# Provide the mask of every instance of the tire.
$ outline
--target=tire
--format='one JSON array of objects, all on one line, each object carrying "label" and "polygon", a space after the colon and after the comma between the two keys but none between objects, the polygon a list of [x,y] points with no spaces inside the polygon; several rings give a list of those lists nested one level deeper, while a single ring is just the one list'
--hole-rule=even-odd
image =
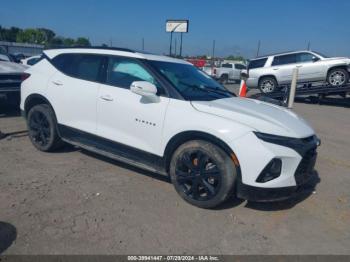
[{"label": "tire", "polygon": [[211,143],[200,140],[193,140],[185,143],[176,149],[172,157],[170,165],[170,174],[171,180],[178,194],[186,201],[191,204],[201,208],[213,208],[223,203],[229,197],[233,195],[234,191],[234,186],[236,179],[237,170],[232,160],[223,150]]},{"label": "tire", "polygon": [[27,120],[28,134],[30,139],[32,143],[38,150],[46,152],[54,151],[60,147],[64,144],[60,138],[57,131],[57,126],[56,119],[54,113],[52,109],[49,105],[45,104],[40,104],[31,108],[28,113]]},{"label": "tire", "polygon": [[258,85],[261,92],[261,93],[268,94],[266,93],[271,93],[277,90],[278,84],[275,78],[273,77],[264,77],[259,80],[259,85]]},{"label": "tire", "polygon": [[222,76],[221,74],[220,80],[219,80],[221,84],[228,84],[228,75],[227,74],[223,74]]},{"label": "tire", "polygon": [[340,68],[336,68],[330,70],[327,76],[327,81],[330,85],[335,87],[345,85],[349,80],[349,73],[344,69]]}]

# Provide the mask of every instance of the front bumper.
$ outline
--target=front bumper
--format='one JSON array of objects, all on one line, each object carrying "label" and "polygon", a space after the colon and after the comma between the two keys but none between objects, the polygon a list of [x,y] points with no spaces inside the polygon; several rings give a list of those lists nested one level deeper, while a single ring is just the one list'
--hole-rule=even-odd
[{"label": "front bumper", "polygon": [[[296,173],[295,177],[298,182],[296,186],[283,187],[275,188],[267,188],[251,186],[242,183],[242,182],[239,178],[236,185],[236,194],[238,198],[244,199],[249,201],[258,202],[268,202],[281,201],[292,198],[304,192],[305,190],[304,185],[308,183],[315,175],[313,171],[313,166],[311,172],[307,174],[305,173]],[[297,178],[299,175],[299,181]]]},{"label": "front bumper", "polygon": [[[314,168],[316,162],[317,154],[316,149],[319,143],[318,139],[314,136],[302,139],[293,139],[285,145],[277,144],[260,139],[256,140],[254,136],[248,135],[248,137],[242,139],[246,142],[245,147],[254,149],[244,151],[247,155],[240,158],[237,154],[240,165],[240,173],[237,180],[236,187],[236,191],[237,197],[251,201],[267,202],[268,201],[278,201],[290,198],[304,191],[303,185],[307,184],[315,175]],[[270,161],[275,158],[282,159],[282,166],[281,173],[278,177],[266,182],[258,182],[258,178],[262,171]],[[241,143],[237,143],[236,146],[241,145]],[[252,143],[249,146],[248,142]]]}]

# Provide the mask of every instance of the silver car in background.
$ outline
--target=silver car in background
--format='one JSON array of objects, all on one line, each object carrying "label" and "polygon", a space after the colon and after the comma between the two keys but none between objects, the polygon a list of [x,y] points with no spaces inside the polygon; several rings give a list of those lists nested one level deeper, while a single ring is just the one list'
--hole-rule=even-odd
[{"label": "silver car in background", "polygon": [[260,57],[250,60],[248,67],[248,73],[247,86],[250,88],[259,88],[264,93],[269,93],[274,91],[282,85],[290,84],[292,79],[293,69],[297,67],[299,69],[298,82],[307,82],[322,81],[327,82],[332,86],[340,86],[348,83],[350,71],[350,59],[345,57],[339,57],[329,58],[317,52],[311,51],[296,51],[294,52],[282,53]]}]

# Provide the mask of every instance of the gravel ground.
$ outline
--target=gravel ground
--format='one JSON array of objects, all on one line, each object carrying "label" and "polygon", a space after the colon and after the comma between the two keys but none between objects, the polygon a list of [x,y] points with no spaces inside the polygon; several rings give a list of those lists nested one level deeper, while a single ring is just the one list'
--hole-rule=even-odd
[{"label": "gravel ground", "polygon": [[[350,254],[350,141],[349,136],[350,124],[349,109],[341,106],[297,103],[294,110],[310,122],[317,132],[322,141],[316,166],[318,177],[309,186],[309,191],[296,199],[278,203],[251,203],[233,199],[216,210],[203,210],[190,205],[181,200],[167,179],[70,146],[59,152],[53,153],[43,153],[36,150],[28,139],[24,120],[14,111],[0,107],[0,131],[10,134],[7,138],[0,140],[0,253],[11,254],[209,254]],[[235,92],[238,86],[230,86]]]}]

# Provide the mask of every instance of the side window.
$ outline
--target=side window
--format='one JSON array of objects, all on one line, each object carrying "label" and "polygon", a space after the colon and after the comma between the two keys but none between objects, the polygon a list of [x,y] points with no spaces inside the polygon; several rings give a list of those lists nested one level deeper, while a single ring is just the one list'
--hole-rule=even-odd
[{"label": "side window", "polygon": [[123,88],[129,89],[132,82],[137,81],[146,81],[151,83],[157,85],[157,84],[154,78],[143,66],[143,65],[134,59],[124,58],[118,57],[109,58],[106,83],[115,86]]},{"label": "side window", "polygon": [[291,54],[287,55],[275,56],[273,62],[272,61],[272,66],[277,65],[282,65],[296,63],[296,54]]},{"label": "side window", "polygon": [[224,63],[226,64],[222,64],[221,67],[224,68],[233,68],[233,65],[228,63]]},{"label": "side window", "polygon": [[314,57],[316,57],[313,54],[309,53],[298,53],[296,56],[297,60],[296,58],[297,62],[301,63],[308,62],[312,62]]},{"label": "side window", "polygon": [[252,69],[264,67],[265,64],[267,60],[267,58],[262,58],[264,59],[259,59],[250,61],[248,65],[248,69]]},{"label": "side window", "polygon": [[29,59],[27,62],[28,65],[33,65],[37,63],[40,59],[41,58],[31,58],[33,59]]},{"label": "side window", "polygon": [[247,68],[243,65],[241,64],[235,64],[235,69],[237,69],[242,70]]},{"label": "side window", "polygon": [[101,67],[103,62],[104,57],[99,55],[81,54],[63,54],[55,57],[52,61],[56,68],[62,72],[70,76],[81,79],[91,81],[98,81]]}]

